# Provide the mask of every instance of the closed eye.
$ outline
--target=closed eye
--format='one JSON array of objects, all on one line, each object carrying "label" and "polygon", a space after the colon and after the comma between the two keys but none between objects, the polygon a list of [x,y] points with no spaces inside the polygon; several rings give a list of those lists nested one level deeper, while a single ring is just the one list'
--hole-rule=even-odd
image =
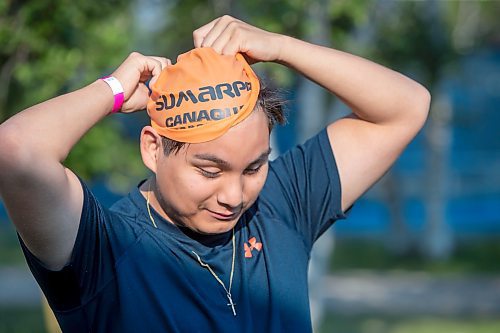
[{"label": "closed eye", "polygon": [[201,175],[207,178],[214,179],[212,178],[216,178],[220,175],[220,171],[218,172],[212,172],[202,168],[198,168],[199,171]]},{"label": "closed eye", "polygon": [[247,168],[244,172],[244,174],[249,175],[257,174],[260,170],[262,168],[263,164],[260,165],[254,168]]}]

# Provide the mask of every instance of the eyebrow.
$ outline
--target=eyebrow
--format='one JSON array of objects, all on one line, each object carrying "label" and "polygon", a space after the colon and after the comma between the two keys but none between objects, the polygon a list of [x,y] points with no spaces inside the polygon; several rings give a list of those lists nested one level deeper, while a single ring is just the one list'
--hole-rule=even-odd
[{"label": "eyebrow", "polygon": [[[209,161],[224,167],[229,167],[230,163],[212,154],[196,154],[195,153],[194,158],[201,160]],[[249,164],[250,165],[261,163],[267,160],[272,150],[270,147],[266,152],[263,153],[256,159]]]}]

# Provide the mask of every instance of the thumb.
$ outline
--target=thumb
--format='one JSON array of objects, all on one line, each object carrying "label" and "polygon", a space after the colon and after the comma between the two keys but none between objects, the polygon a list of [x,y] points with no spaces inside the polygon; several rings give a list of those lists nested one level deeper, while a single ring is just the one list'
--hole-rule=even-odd
[{"label": "thumb", "polygon": [[173,65],[172,64],[171,60],[167,58],[151,56],[150,58],[151,58],[155,60],[160,63],[160,71],[157,71],[157,69],[155,66],[155,70],[151,72],[152,76],[147,80],[145,82],[146,86],[151,94],[151,90],[150,86],[154,84],[156,82],[160,75],[163,70],[169,66]]}]

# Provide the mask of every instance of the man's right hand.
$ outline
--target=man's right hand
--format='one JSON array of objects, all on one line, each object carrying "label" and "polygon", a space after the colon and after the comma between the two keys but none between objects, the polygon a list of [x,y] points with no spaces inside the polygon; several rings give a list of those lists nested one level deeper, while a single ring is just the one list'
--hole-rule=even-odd
[{"label": "man's right hand", "polygon": [[124,89],[124,103],[120,112],[125,113],[129,113],[145,109],[148,101],[148,93],[149,91],[145,83],[147,80],[151,79],[151,83],[154,83],[164,68],[171,65],[171,61],[165,57],[147,56],[143,55],[137,52],[132,52],[118,68],[111,74],[120,81]]}]

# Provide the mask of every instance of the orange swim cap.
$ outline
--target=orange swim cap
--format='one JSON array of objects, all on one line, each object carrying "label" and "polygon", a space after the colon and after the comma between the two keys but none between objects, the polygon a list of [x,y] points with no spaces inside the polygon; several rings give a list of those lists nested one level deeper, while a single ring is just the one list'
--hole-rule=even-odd
[{"label": "orange swim cap", "polygon": [[150,87],[152,91],[147,106],[147,111],[151,119],[151,124],[159,134],[173,140],[181,142],[196,143],[209,141],[221,136],[233,126],[244,120],[253,111],[258,97],[260,86],[257,77],[242,55],[238,53],[236,56],[220,55],[211,48],[196,48],[179,56],[176,64],[164,68],[156,82]]}]

